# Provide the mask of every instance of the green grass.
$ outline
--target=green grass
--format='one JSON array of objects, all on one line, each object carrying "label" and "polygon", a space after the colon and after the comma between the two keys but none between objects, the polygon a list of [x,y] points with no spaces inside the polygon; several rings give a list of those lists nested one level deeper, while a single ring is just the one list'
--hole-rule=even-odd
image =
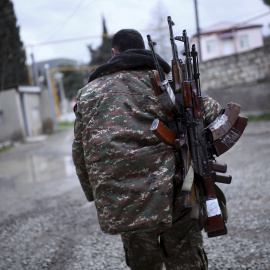
[{"label": "green grass", "polygon": [[251,122],[269,121],[270,121],[270,112],[266,112],[268,113],[263,113],[259,115],[250,115],[246,116],[248,117],[248,121]]},{"label": "green grass", "polygon": [[[72,127],[74,127],[74,123],[66,122],[58,122],[58,130],[55,132],[57,133],[65,131],[71,128]],[[55,134],[53,133],[51,134],[49,135],[51,135]]]},{"label": "green grass", "polygon": [[74,123],[72,122],[60,122],[58,123],[59,127],[67,127],[74,126]]},{"label": "green grass", "polygon": [[8,146],[0,147],[0,153],[10,149],[14,147],[11,145]]}]

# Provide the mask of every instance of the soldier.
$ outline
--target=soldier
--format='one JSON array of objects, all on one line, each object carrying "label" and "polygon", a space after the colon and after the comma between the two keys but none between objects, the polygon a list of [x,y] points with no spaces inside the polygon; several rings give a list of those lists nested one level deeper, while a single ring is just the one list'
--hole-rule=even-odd
[{"label": "soldier", "polygon": [[[155,69],[151,52],[145,49],[144,41],[140,33],[131,29],[122,29],[114,35],[112,43],[112,57],[109,62],[99,67],[90,75],[89,82],[85,87],[78,91],[77,98],[77,104],[74,109],[76,115],[73,146],[73,158],[79,180],[88,201],[95,201],[100,225],[103,232],[111,234],[121,233],[127,264],[132,270],[161,270],[164,262],[166,269],[207,269],[207,258],[203,248],[201,233],[195,231],[190,214],[190,208],[184,208],[184,195],[181,191],[181,185],[174,183],[175,164],[173,148],[159,141],[150,130],[153,119],[158,118],[165,123],[169,121],[163,111],[153,90],[147,71]],[[203,100],[205,107],[205,120],[208,124],[216,118],[221,110],[221,106],[207,95]],[[163,70],[167,75],[170,71],[170,66],[158,55],[158,60]]]}]

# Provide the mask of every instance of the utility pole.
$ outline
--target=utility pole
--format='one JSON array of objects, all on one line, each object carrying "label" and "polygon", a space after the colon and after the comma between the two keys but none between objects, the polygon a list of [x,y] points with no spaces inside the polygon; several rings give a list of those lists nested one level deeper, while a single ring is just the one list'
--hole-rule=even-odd
[{"label": "utility pole", "polygon": [[57,72],[54,74],[54,78],[57,83],[59,87],[59,89],[61,100],[61,113],[63,114],[67,113],[67,102],[66,98],[65,93],[63,82],[63,73],[59,72]]},{"label": "utility pole", "polygon": [[34,78],[34,82],[36,86],[40,86],[39,78],[38,74],[38,70],[35,60],[34,55],[35,54],[31,53],[32,65],[32,70],[33,74],[32,72]]},{"label": "utility pole", "polygon": [[55,102],[53,94],[53,88],[51,80],[50,71],[50,69],[49,64],[45,64],[44,69],[45,67],[47,83],[48,87],[50,101],[51,105],[53,121],[54,125],[54,131],[57,131],[59,126],[58,125],[57,113],[56,109]]},{"label": "utility pole", "polygon": [[195,9],[196,21],[197,34],[198,42],[198,56],[199,62],[202,62],[201,44],[200,39],[200,31],[199,22],[198,13],[197,0],[194,0]]}]

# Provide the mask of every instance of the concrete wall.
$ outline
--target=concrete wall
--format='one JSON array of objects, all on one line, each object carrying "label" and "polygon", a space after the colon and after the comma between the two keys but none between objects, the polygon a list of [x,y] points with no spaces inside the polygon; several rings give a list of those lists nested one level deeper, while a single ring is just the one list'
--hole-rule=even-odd
[{"label": "concrete wall", "polygon": [[221,89],[210,90],[206,91],[208,95],[218,101],[222,106],[222,107],[226,107],[229,102],[235,102],[241,105],[241,109],[242,113],[247,114],[258,114],[262,112],[262,111],[266,111],[270,112],[270,82],[258,83],[252,83],[240,86],[233,86]]},{"label": "concrete wall", "polygon": [[47,88],[43,88],[40,94],[40,107],[41,117],[43,132],[47,134],[52,133],[54,129],[54,123],[53,119],[54,119],[51,102],[50,103],[49,91]]},{"label": "concrete wall", "polygon": [[30,132],[29,136],[37,136],[41,134],[42,134],[42,126],[40,108],[40,93],[23,93],[24,97],[25,107],[26,105],[25,110],[27,115],[28,123],[28,127]]},{"label": "concrete wall", "polygon": [[[52,125],[52,117],[51,108],[49,104],[48,94],[44,94],[49,91],[43,90],[46,92],[42,93],[40,90],[40,88],[28,86],[19,86],[13,89],[9,89],[0,92],[0,111],[1,115],[0,124],[0,143],[8,141],[21,141],[30,135],[30,137],[37,136],[43,134],[44,130],[44,119],[48,120],[50,128]],[[52,132],[52,129],[49,131]]]},{"label": "concrete wall", "polygon": [[16,141],[22,140],[25,136],[24,122],[22,112],[21,114],[22,110],[19,93],[15,89],[7,91],[0,91],[0,110],[3,115],[3,121],[0,125],[0,142],[11,140]]}]

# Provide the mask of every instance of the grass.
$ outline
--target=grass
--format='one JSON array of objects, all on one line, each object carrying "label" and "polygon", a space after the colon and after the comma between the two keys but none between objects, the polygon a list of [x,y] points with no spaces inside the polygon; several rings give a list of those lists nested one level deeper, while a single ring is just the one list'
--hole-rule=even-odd
[{"label": "grass", "polygon": [[74,122],[60,122],[58,123],[59,127],[67,127],[74,126]]},{"label": "grass", "polygon": [[250,115],[246,116],[248,117],[248,121],[251,122],[269,121],[270,121],[270,112],[266,112],[268,113],[263,113],[259,115]]},{"label": "grass", "polygon": [[[55,132],[57,133],[65,131],[71,127],[74,127],[74,123],[65,121],[61,122],[58,122],[58,130]],[[49,135],[52,135],[54,134],[54,132],[51,134]]]},{"label": "grass", "polygon": [[7,146],[0,147],[0,153],[10,149],[14,147],[11,145]]}]

